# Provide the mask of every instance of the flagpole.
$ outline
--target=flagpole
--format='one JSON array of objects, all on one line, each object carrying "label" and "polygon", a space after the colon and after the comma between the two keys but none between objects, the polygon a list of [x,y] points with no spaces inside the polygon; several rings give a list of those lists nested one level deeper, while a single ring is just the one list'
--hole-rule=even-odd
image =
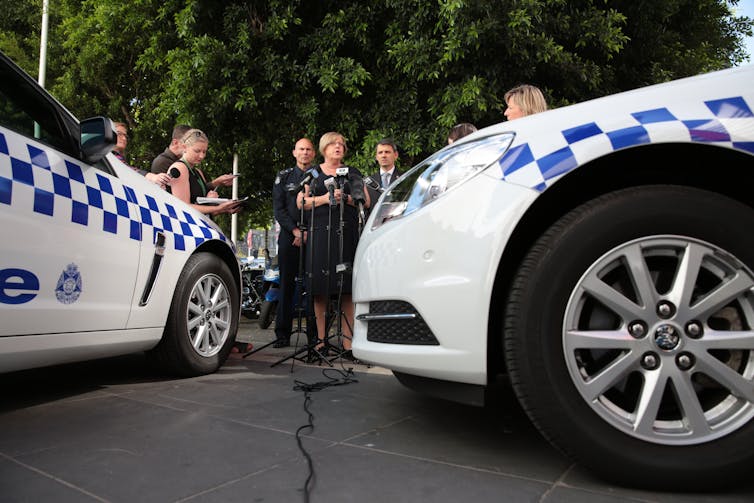
[{"label": "flagpole", "polygon": [[43,0],[43,6],[42,19],[40,43],[39,70],[38,68],[38,84],[44,88],[45,84],[47,49],[48,32],[49,12],[49,0]]},{"label": "flagpole", "polygon": [[[237,240],[237,227],[238,213],[231,214],[231,241],[235,247]],[[238,199],[238,177],[235,177],[233,181],[232,190],[232,199]],[[233,161],[232,174],[237,176],[238,172],[238,155],[236,152],[233,156]]]},{"label": "flagpole", "polygon": [[[45,87],[47,48],[48,33],[49,11],[49,0],[43,0],[41,29],[40,42],[40,49],[38,75],[38,84],[43,88]],[[41,128],[38,123],[35,122],[34,126],[35,132],[35,138],[41,138]]]}]

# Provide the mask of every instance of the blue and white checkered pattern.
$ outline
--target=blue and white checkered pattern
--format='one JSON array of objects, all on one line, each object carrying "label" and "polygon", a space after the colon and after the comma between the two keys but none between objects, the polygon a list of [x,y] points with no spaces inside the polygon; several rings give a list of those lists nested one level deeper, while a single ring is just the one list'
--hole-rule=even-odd
[{"label": "blue and white checkered pattern", "polygon": [[166,244],[177,250],[192,249],[207,240],[216,239],[226,241],[226,237],[203,220],[169,202],[170,195],[162,201],[122,184],[118,178],[110,176],[94,168],[85,167],[63,158],[53,149],[43,150],[32,144],[24,143],[26,151],[12,152],[13,143],[6,141],[6,136],[0,132],[0,205],[12,206],[15,211],[43,215],[116,235],[127,236],[132,240],[153,242],[156,231],[163,231],[168,238]]},{"label": "blue and white checkered pattern", "polygon": [[742,96],[703,102],[710,115],[694,120],[679,120],[667,107],[634,112],[620,128],[606,131],[595,122],[589,122],[561,131],[562,137],[558,139],[557,146],[550,143],[545,147],[536,144],[537,140],[513,146],[499,162],[504,180],[529,187],[541,192],[565,174],[595,157],[595,151],[601,154],[629,147],[680,138],[693,142],[712,143],[746,151],[754,154],[754,143],[751,139],[738,136],[739,131],[751,131],[754,123],[754,113]]}]

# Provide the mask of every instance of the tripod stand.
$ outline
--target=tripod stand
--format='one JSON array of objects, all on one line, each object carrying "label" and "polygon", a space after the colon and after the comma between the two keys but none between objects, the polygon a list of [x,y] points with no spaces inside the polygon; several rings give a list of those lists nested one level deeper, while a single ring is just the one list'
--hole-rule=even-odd
[{"label": "tripod stand", "polygon": [[[338,173],[339,184],[341,188],[342,194],[339,203],[338,249],[338,261],[335,268],[335,271],[338,278],[338,291],[336,299],[334,317],[330,320],[336,324],[336,331],[334,335],[339,343],[341,348],[344,348],[343,339],[345,337],[351,338],[353,328],[348,321],[348,317],[344,315],[342,308],[342,303],[344,280],[345,273],[350,273],[352,265],[344,262],[344,247],[345,225],[344,212],[346,196],[343,195],[348,171],[345,176]],[[343,333],[343,321],[348,326],[351,336],[345,336]],[[344,349],[342,353],[338,354],[336,358],[341,356],[347,351],[351,351]]]},{"label": "tripod stand", "polygon": [[[311,215],[309,221],[308,235],[306,245],[309,252],[309,267],[304,268],[304,245],[299,250],[299,273],[296,278],[298,300],[297,305],[297,329],[290,334],[297,337],[293,353],[271,364],[272,367],[291,359],[291,372],[296,360],[303,361],[309,361],[318,360],[327,362],[326,356],[319,350],[316,324],[309,315],[312,313],[310,289],[306,291],[306,307],[303,302],[304,282],[304,270],[309,280],[309,286],[312,282],[315,233],[315,215],[314,190],[318,173],[314,167],[309,189],[309,193],[303,192],[300,208],[299,222],[302,228],[304,223],[304,212],[307,194],[311,199]],[[303,334],[302,321],[306,312],[307,316],[307,344],[299,349],[299,336]],[[329,228],[330,222],[328,222],[328,239],[329,237]],[[301,190],[305,191],[306,187],[302,186]]]},{"label": "tripod stand", "polygon": [[[347,167],[339,167],[336,171],[335,187],[340,189],[341,193],[338,203],[338,220],[337,241],[338,253],[334,271],[338,279],[335,299],[330,299],[330,294],[333,290],[332,278],[328,276],[328,306],[330,313],[326,325],[326,336],[324,341],[330,348],[329,340],[334,338],[338,341],[337,352],[330,361],[342,358],[353,360],[350,347],[346,348],[345,340],[352,340],[353,328],[352,324],[353,314],[353,304],[349,297],[346,305],[350,308],[348,313],[343,310],[346,281],[352,270],[352,264],[346,261],[344,247],[348,229],[351,233],[348,244],[355,246],[355,242],[358,238],[363,220],[363,213],[364,193],[360,175],[354,179],[351,169]],[[351,197],[359,211],[358,225],[344,214],[348,197]],[[330,271],[330,261],[333,253],[328,253],[328,271]],[[336,323],[334,333],[330,336],[332,323]],[[328,232],[328,246],[332,241]],[[349,256],[353,253],[355,249],[349,249]],[[354,226],[360,228],[357,234]],[[332,220],[332,210],[329,216]],[[332,229],[332,223],[327,229]],[[344,333],[344,327],[348,333]]]},{"label": "tripod stand", "polygon": [[[342,286],[336,287],[334,281],[336,273],[341,280],[339,285],[343,285],[342,276],[348,270],[343,265],[343,246],[345,219],[344,214],[344,207],[346,200],[344,178],[338,175],[345,175],[349,172],[347,167],[338,167],[334,176],[324,181],[324,186],[329,194],[329,203],[326,208],[327,218],[326,235],[320,229],[318,239],[324,237],[326,242],[319,241],[317,256],[311,255],[311,272],[317,276],[312,276],[313,293],[316,314],[318,323],[318,337],[311,357],[329,365],[342,354],[337,345],[333,345],[331,341],[334,337],[339,342],[343,342],[342,322]],[[323,218],[325,209],[317,210],[319,218]],[[336,333],[331,332],[332,323],[337,323]],[[332,352],[337,353],[335,358],[330,358]],[[340,292],[337,297],[331,298],[336,292]],[[337,217],[337,232],[335,223]]]},{"label": "tripod stand", "polygon": [[[314,351],[317,337],[310,336],[313,329],[316,335],[316,323],[312,327],[312,319],[308,314],[312,312],[310,296],[307,291],[306,298],[306,307],[303,301],[305,285],[304,284],[304,239],[302,238],[301,246],[299,247],[298,270],[295,280],[297,300],[296,305],[296,318],[297,320],[296,329],[291,332],[290,337],[295,337],[295,341],[294,352],[290,355],[275,362],[270,366],[272,367],[291,359],[291,373],[296,360],[310,359],[312,351]],[[314,206],[312,206],[312,214],[310,220],[310,226],[308,236],[308,245],[311,254],[313,251],[313,238]],[[300,208],[299,221],[300,228],[304,227],[304,206],[303,201]],[[306,334],[307,338],[307,342],[301,350],[299,348],[299,339],[302,334]],[[303,329],[303,319],[306,314],[307,319],[306,330]],[[305,358],[298,356],[305,352],[306,354]],[[311,185],[309,193],[313,194]],[[302,186],[301,191],[306,189]],[[306,194],[303,195],[305,200]]]}]

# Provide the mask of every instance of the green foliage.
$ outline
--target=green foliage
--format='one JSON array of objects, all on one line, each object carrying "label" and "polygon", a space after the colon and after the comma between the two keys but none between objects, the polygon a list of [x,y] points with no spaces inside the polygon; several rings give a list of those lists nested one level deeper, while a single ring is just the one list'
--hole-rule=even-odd
[{"label": "green foliage", "polygon": [[[51,18],[49,81],[52,92],[78,116],[105,115],[128,123],[132,132],[127,154],[131,163],[144,169],[165,146],[173,125],[185,122],[208,132],[211,148],[204,168],[211,176],[230,171],[234,154],[238,154],[242,193],[254,201],[240,229],[272,225],[270,193],[276,172],[293,164],[292,145],[300,136],[309,136],[316,144],[323,133],[334,130],[345,135],[349,143],[349,163],[368,173],[376,169],[373,154],[376,141],[390,135],[401,146],[400,164],[406,168],[444,145],[447,132],[457,122],[471,122],[481,127],[503,121],[504,92],[523,81],[542,87],[554,107],[622,90],[734,65],[743,61],[742,36],[752,32],[751,20],[732,16],[733,0],[377,0],[368,3],[354,0],[256,0],[217,2],[212,0],[54,0]],[[0,47],[34,75],[41,11],[37,0],[12,1],[0,22]]]}]

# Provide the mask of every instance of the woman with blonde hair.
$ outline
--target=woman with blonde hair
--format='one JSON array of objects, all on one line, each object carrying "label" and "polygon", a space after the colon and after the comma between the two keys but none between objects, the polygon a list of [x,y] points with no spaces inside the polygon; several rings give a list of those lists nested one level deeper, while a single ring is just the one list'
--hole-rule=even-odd
[{"label": "woman with blonde hair", "polygon": [[[312,295],[316,320],[318,339],[316,350],[321,356],[328,353],[326,317],[330,298],[340,295],[342,316],[339,321],[343,338],[342,342],[343,356],[352,360],[351,347],[352,329],[354,321],[354,307],[351,297],[352,281],[350,268],[336,271],[336,265],[352,263],[359,238],[358,223],[358,204],[361,200],[366,208],[370,202],[368,192],[364,190],[362,174],[355,168],[346,166],[343,161],[347,148],[345,138],[337,132],[328,132],[320,138],[319,149],[325,161],[318,166],[319,176],[297,196],[297,205],[307,210],[307,218],[313,218],[313,232],[308,241],[312,247],[307,268],[311,278],[308,293]],[[340,227],[340,206],[343,202],[343,221]],[[340,240],[342,236],[342,256],[340,256]]]},{"label": "woman with blonde hair", "polygon": [[177,169],[180,175],[172,180],[171,187],[172,194],[202,213],[212,215],[227,213],[237,213],[241,208],[237,202],[229,201],[216,205],[201,205],[196,203],[197,197],[218,197],[218,193],[213,188],[218,184],[226,186],[232,184],[233,175],[223,175],[212,181],[212,186],[206,179],[205,175],[198,166],[206,156],[209,140],[205,133],[198,129],[189,129],[180,140],[186,148],[180,160],[171,165],[168,172],[173,168]]},{"label": "woman with blonde hair", "polygon": [[548,107],[543,94],[540,89],[535,86],[527,84],[522,84],[511,89],[505,93],[504,97],[507,107],[504,114],[509,121],[519,118],[537,113],[546,111]]}]

